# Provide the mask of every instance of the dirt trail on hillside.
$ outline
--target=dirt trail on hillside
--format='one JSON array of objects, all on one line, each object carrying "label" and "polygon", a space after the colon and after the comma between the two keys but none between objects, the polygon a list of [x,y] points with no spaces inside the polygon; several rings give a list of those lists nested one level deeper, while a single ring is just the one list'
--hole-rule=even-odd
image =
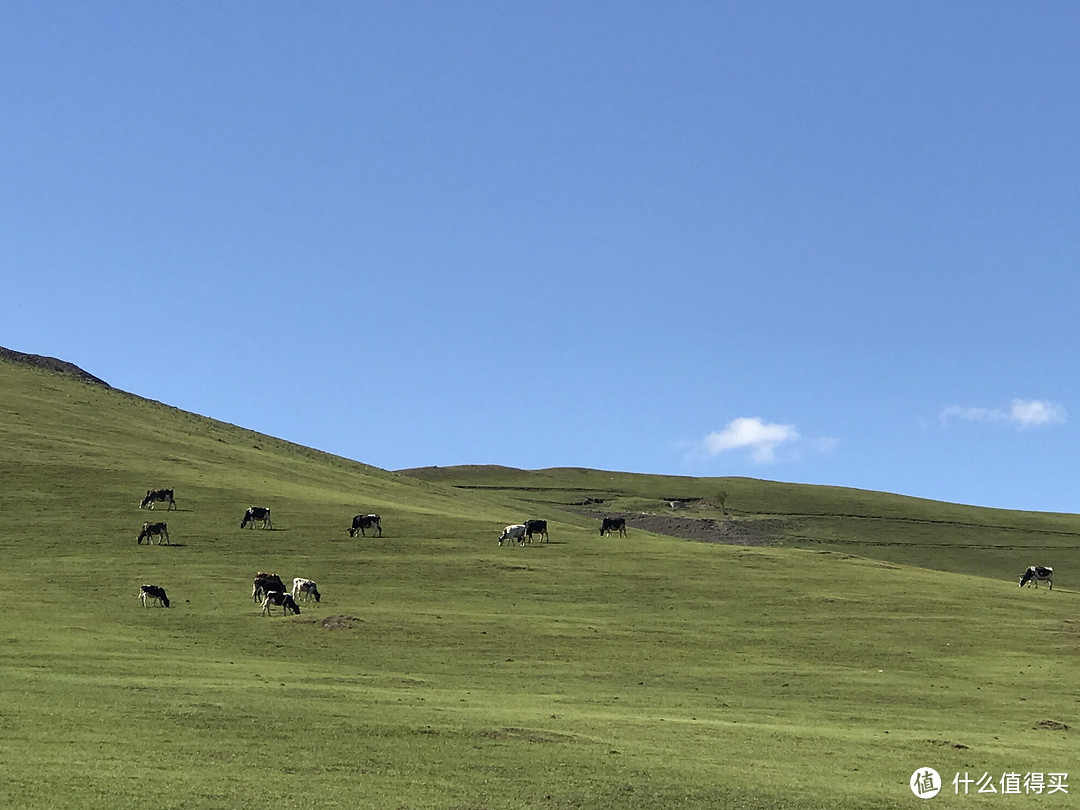
[{"label": "dirt trail on hillside", "polygon": [[604,517],[620,517],[625,519],[628,531],[635,528],[652,532],[699,542],[718,543],[747,546],[764,546],[777,542],[783,536],[785,525],[784,520],[774,519],[747,520],[700,518],[690,518],[671,515],[650,514],[627,512],[584,510],[574,510],[581,514],[596,518],[599,523]]}]

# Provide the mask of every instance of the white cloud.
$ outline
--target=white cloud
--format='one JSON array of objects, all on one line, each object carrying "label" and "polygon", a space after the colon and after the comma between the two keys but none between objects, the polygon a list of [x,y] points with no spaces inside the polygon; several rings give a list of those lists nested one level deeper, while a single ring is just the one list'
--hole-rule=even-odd
[{"label": "white cloud", "polygon": [[1067,418],[1067,414],[1064,408],[1058,404],[1044,401],[1034,400],[1025,401],[1019,400],[1014,400],[1011,405],[1010,414],[1011,420],[1022,427],[1031,427],[1064,422]]},{"label": "white cloud", "polygon": [[722,431],[709,433],[703,441],[704,450],[714,456],[725,451],[743,449],[749,450],[754,461],[761,463],[772,463],[775,459],[776,450],[781,444],[797,441],[800,437],[794,425],[788,425],[767,423],[756,417],[750,418],[742,417],[731,420]]},{"label": "white cloud", "polygon": [[1044,400],[1026,400],[1014,399],[1008,408],[992,408],[961,406],[951,406],[943,410],[940,420],[946,425],[952,418],[967,421],[984,421],[1006,423],[1023,429],[1061,423],[1067,421],[1067,411],[1062,405]]}]

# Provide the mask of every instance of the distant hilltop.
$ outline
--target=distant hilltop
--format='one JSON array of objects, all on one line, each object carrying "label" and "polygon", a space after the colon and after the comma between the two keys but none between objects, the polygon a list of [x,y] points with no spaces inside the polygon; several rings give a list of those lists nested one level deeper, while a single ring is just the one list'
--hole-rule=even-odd
[{"label": "distant hilltop", "polygon": [[24,353],[0,347],[0,359],[11,361],[69,375],[89,383],[111,388],[109,384],[69,362],[60,360],[56,358]]}]

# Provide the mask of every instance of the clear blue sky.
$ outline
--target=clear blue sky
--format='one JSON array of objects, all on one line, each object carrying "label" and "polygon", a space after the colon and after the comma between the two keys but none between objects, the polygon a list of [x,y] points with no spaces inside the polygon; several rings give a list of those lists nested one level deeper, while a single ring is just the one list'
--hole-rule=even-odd
[{"label": "clear blue sky", "polygon": [[68,359],[123,390],[381,467],[494,463],[530,468],[569,466],[688,475],[733,475],[864,488],[995,507],[1080,512],[1076,466],[1080,404],[1076,366],[1080,239],[1080,4],[1073,2],[361,2],[14,2],[0,19],[0,346]]}]

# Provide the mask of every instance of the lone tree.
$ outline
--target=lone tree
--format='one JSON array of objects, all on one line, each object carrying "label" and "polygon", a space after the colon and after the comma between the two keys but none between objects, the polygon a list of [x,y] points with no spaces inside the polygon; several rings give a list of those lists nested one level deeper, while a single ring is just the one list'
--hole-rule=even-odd
[{"label": "lone tree", "polygon": [[726,490],[720,490],[715,494],[714,500],[721,510],[723,514],[727,515],[726,506],[726,501],[728,497],[728,494]]}]

